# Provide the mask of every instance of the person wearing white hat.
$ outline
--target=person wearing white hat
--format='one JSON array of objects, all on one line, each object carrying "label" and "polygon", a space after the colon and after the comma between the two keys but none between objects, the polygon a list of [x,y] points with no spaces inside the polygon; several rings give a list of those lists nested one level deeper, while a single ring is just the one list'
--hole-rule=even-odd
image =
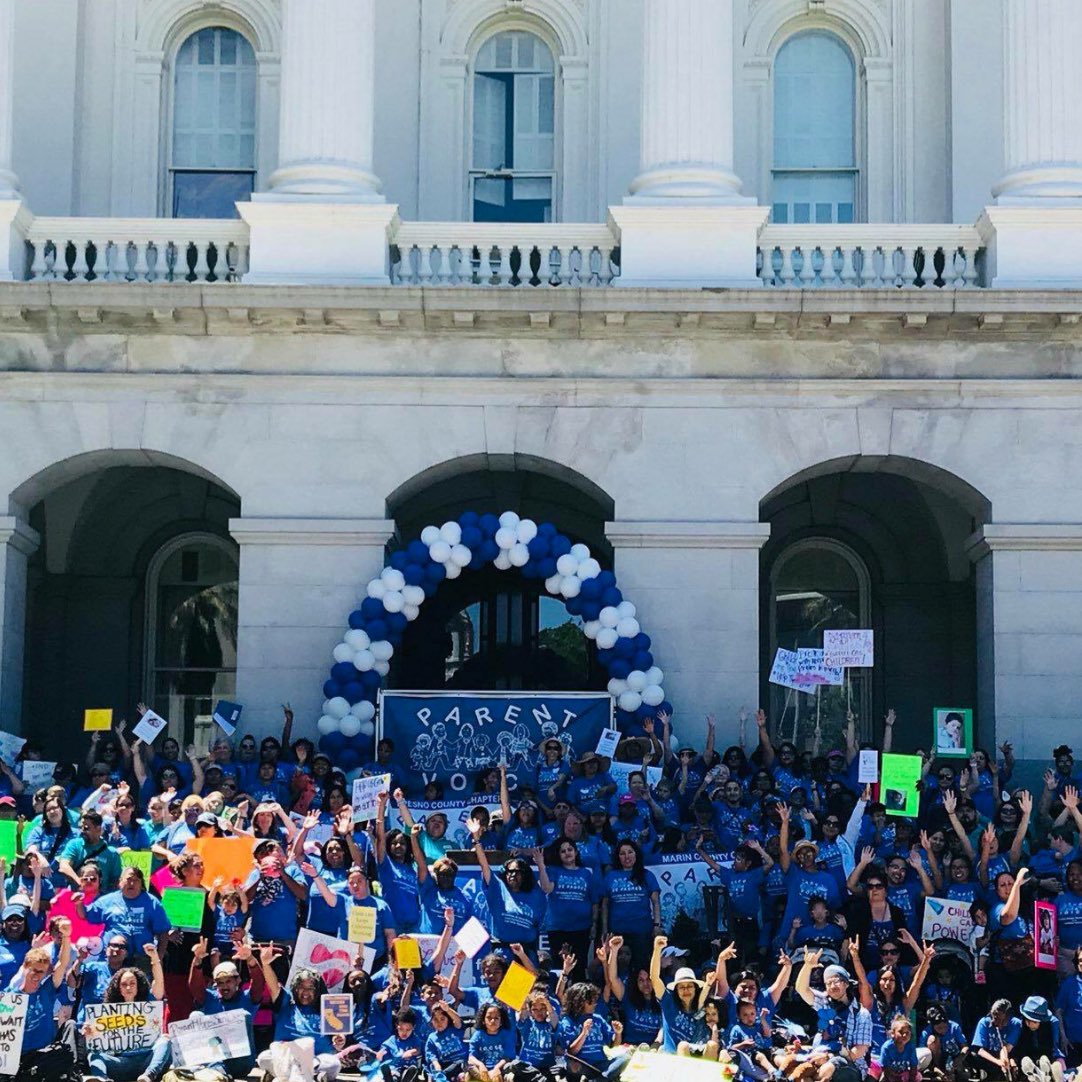
[{"label": "person wearing white hat", "polygon": [[672,981],[665,985],[660,976],[662,953],[669,944],[666,936],[656,936],[650,964],[650,978],[654,992],[660,1003],[662,1018],[662,1052],[690,1055],[691,1046],[704,1045],[703,1059],[717,1059],[719,1047],[717,1040],[712,1040],[700,1010],[700,999],[705,983],[697,977],[693,969],[686,967],[676,969]]}]

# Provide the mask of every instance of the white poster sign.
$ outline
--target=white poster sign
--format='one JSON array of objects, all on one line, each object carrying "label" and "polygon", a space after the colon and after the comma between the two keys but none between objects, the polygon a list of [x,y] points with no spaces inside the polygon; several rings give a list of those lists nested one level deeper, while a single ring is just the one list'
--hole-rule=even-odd
[{"label": "white poster sign", "polygon": [[316,932],[303,927],[298,934],[286,986],[291,986],[294,977],[300,969],[311,969],[321,974],[329,992],[338,992],[344,984],[345,978],[359,956],[359,945]]},{"label": "white poster sign", "polygon": [[244,1057],[251,1054],[251,1047],[248,1036],[246,1011],[239,1009],[182,1021],[172,1021],[169,1028],[175,1066],[186,1067],[197,1067],[226,1060]]},{"label": "white poster sign", "polygon": [[[633,773],[643,773],[642,764],[628,763],[614,763],[610,766],[609,772],[617,786],[617,795],[622,795],[629,792],[629,776]],[[645,771],[647,783],[652,789],[661,779],[663,775],[662,767],[647,767]]]},{"label": "white poster sign", "polygon": [[26,742],[26,738],[5,732],[0,730],[0,758],[9,765],[13,764],[16,760]]},{"label": "white poster sign", "polygon": [[89,1050],[117,1054],[150,1049],[162,1033],[164,1008],[161,1002],[142,1001],[129,1003],[87,1004],[85,1010],[87,1025],[91,1027],[90,1032],[85,1035]]},{"label": "white poster sign", "polygon": [[873,784],[879,781],[879,768],[878,751],[874,749],[861,749],[859,753],[858,772],[858,784]]},{"label": "white poster sign", "polygon": [[389,792],[391,780],[390,774],[385,774],[356,778],[353,783],[352,802],[355,823],[375,819],[378,807],[378,797],[381,792]]},{"label": "white poster sign", "polygon": [[15,1075],[19,1070],[28,1003],[25,995],[19,993],[3,992],[0,996],[0,1074]]},{"label": "white poster sign", "polygon": [[769,682],[795,690],[806,690],[803,686],[797,683],[798,661],[797,652],[778,647],[769,678]]},{"label": "white poster sign", "polygon": [[[707,864],[692,854],[674,854],[646,864],[657,879],[660,887],[660,903],[662,922],[666,928],[670,927],[677,914],[681,909],[698,922],[705,939],[718,929],[707,929],[706,920],[707,914],[702,887],[719,886],[720,881]],[[711,854],[719,864],[728,864],[731,859],[731,853]]]},{"label": "white poster sign", "polygon": [[601,733],[595,750],[597,755],[602,757],[611,759],[614,755],[620,739],[620,733],[617,729],[604,728]]},{"label": "white poster sign", "polygon": [[32,790],[53,785],[56,763],[38,760],[24,760],[20,765],[21,776],[25,786]]},{"label": "white poster sign", "polygon": [[816,648],[800,648],[797,652],[797,671],[796,680],[801,689],[806,691],[818,685],[843,686],[845,681],[844,668],[825,665],[824,652]]},{"label": "white poster sign", "polygon": [[924,941],[933,942],[938,939],[954,939],[968,946],[973,925],[968,902],[929,897],[925,901],[922,931],[921,937]]},{"label": "white poster sign", "polygon": [[859,630],[824,630],[824,665],[843,668],[870,667],[874,665],[873,630],[863,629]]},{"label": "white poster sign", "polygon": [[164,731],[168,724],[165,719],[152,710],[147,711],[133,729],[134,735],[149,745]]}]

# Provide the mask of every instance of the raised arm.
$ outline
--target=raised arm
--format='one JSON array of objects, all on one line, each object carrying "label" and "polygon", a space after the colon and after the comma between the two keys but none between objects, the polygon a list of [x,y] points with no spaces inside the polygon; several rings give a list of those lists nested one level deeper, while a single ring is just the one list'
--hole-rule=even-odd
[{"label": "raised arm", "polygon": [[[419,883],[424,883],[429,876],[429,872],[425,856],[420,844],[420,835],[422,828],[420,824],[414,823],[410,827],[410,836],[411,848],[415,861]],[[400,810],[404,807],[401,803]]]},{"label": "raised arm", "polygon": [[727,962],[737,956],[736,942],[731,942],[718,955],[714,973],[714,978],[717,996],[724,999],[728,994],[730,988],[727,976]]},{"label": "raised arm", "polygon": [[850,711],[847,716],[847,723],[845,731],[846,747],[846,759],[847,765],[851,765],[857,757],[859,753],[859,745],[856,734],[856,716]]},{"label": "raised arm", "polygon": [[161,959],[158,953],[157,943],[150,942],[143,945],[143,950],[149,959],[151,971],[150,991],[152,996],[158,1000],[163,1000],[165,996],[165,979]]},{"label": "raised arm", "polygon": [[534,861],[538,876],[538,882],[541,889],[546,895],[551,894],[554,888],[554,884],[549,877],[545,861],[544,852],[543,847],[537,847],[530,850],[530,854]]},{"label": "raised arm", "polygon": [[204,775],[203,766],[198,756],[194,745],[189,745],[186,750],[186,756],[192,768],[193,779],[192,782],[192,792],[195,794],[201,794],[204,786]]},{"label": "raised arm", "polygon": [[623,1002],[625,995],[626,987],[624,982],[618,975],[617,956],[624,942],[623,936],[613,935],[608,942],[608,950],[605,961],[605,971],[606,981],[618,1001]]},{"label": "raised arm", "polygon": [[1028,790],[1023,790],[1019,797],[1019,802],[1021,814],[1008,856],[1009,861],[1012,868],[1018,867],[1023,857],[1023,848],[1027,835],[1033,811],[1033,799]]},{"label": "raised arm", "polygon": [[1019,869],[1012,886],[1009,896],[999,917],[1001,926],[1007,926],[1017,919],[1021,897],[1021,891],[1025,881],[1029,874],[1028,868],[1023,867]]},{"label": "raised arm", "polygon": [[935,948],[931,945],[925,945],[921,952],[920,962],[913,975],[909,988],[906,992],[903,1005],[907,1013],[912,1010],[917,1001],[920,991],[929,971],[931,963],[935,955]]},{"label": "raised arm", "polygon": [[511,806],[510,802],[507,779],[507,764],[501,762],[498,766],[499,777],[500,781],[500,803],[503,820],[506,828],[510,829],[512,822]]},{"label": "raised arm", "polygon": [[866,808],[871,798],[871,785],[865,785],[860,797],[856,802],[852,811],[843,836],[853,850],[855,850]]},{"label": "raised arm", "polygon": [[769,768],[773,763],[775,758],[774,750],[769,737],[767,721],[767,716],[764,710],[760,708],[756,715],[756,722],[758,729],[758,739],[763,767]]},{"label": "raised arm", "polygon": [[948,790],[943,793],[943,806],[951,826],[962,845],[964,851],[971,861],[976,861],[976,856],[973,847],[957,814],[957,797],[952,791]]},{"label": "raised arm", "polygon": [[882,750],[883,754],[888,754],[892,751],[893,734],[896,717],[895,712],[892,707],[888,712],[884,721],[884,728]]},{"label": "raised arm", "polygon": [[270,1001],[272,1005],[277,1001],[281,991],[281,986],[278,978],[273,969],[273,963],[277,950],[271,942],[260,947],[259,952],[259,960]]},{"label": "raised arm", "polygon": [[712,714],[706,715],[707,733],[706,741],[702,759],[708,768],[712,766],[715,755],[716,731],[716,717]]},{"label": "raised arm", "polygon": [[909,865],[916,873],[920,881],[925,896],[934,896],[935,890],[934,885],[925,868],[918,848],[914,846],[909,855],[908,860]]},{"label": "raised arm", "polygon": [[294,714],[289,703],[282,703],[283,715],[283,725],[280,743],[281,748],[284,750],[290,748],[293,720],[294,722]]},{"label": "raised arm", "polygon": [[779,972],[773,983],[767,990],[775,1005],[779,1003],[791,979],[793,964],[791,957],[784,950],[780,950],[778,958]]},{"label": "raised arm", "polygon": [[667,936],[655,936],[649,968],[649,973],[652,987],[655,995],[659,1000],[663,997],[665,990],[664,984],[661,978],[661,960],[662,952],[668,944]]},{"label": "raised arm", "polygon": [[795,983],[795,990],[802,1000],[811,1007],[815,1007],[815,996],[810,983],[812,972],[819,963],[822,953],[821,949],[806,951],[803,962]]},{"label": "raised arm", "polygon": [[474,850],[482,876],[483,881],[486,886],[491,882],[492,874],[491,867],[481,841],[483,830],[481,823],[471,818],[466,825],[472,839]]},{"label": "raised arm", "polygon": [[791,864],[791,856],[789,848],[790,824],[790,810],[788,805],[780,802],[778,809],[780,820],[779,843],[779,862],[783,873],[788,874]]},{"label": "raised arm", "polygon": [[871,1010],[874,1002],[873,992],[860,956],[860,941],[859,936],[855,935],[848,941],[849,951],[849,960],[858,981],[858,992],[861,1005],[866,1009]]},{"label": "raised arm", "polygon": [[[377,799],[377,809],[374,824],[374,840],[375,856],[378,864],[382,864],[386,854],[386,832],[385,817],[389,796],[388,792],[379,792]],[[400,794],[402,790],[396,790],[396,794]]]},{"label": "raised arm", "polygon": [[312,880],[325,904],[330,908],[335,909],[338,903],[338,895],[330,889],[325,881],[310,862],[304,862],[300,866],[303,873]]}]

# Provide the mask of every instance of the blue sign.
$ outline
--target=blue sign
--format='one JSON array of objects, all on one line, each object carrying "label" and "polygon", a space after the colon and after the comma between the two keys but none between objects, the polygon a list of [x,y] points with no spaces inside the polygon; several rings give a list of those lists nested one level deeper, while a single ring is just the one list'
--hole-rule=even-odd
[{"label": "blue sign", "polygon": [[388,736],[394,741],[393,772],[397,778],[411,779],[410,790],[419,793],[428,781],[440,781],[448,795],[472,792],[477,772],[504,762],[510,774],[532,783],[539,762],[541,741],[550,738],[559,739],[565,748],[565,758],[574,760],[595,749],[603,729],[611,726],[612,700],[607,692],[585,693],[515,692],[495,693],[434,693],[393,691],[381,693],[378,737]]}]

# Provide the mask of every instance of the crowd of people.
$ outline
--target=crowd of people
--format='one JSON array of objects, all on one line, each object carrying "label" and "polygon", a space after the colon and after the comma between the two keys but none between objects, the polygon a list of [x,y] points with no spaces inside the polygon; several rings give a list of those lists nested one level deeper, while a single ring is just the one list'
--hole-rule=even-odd
[{"label": "crowd of people", "polygon": [[[890,815],[872,785],[857,783],[859,748],[852,718],[842,746],[804,751],[787,740],[774,747],[764,713],[755,717],[756,735],[719,751],[711,717],[704,747],[674,746],[665,713],[619,743],[615,759],[634,768],[612,774],[610,761],[590,751],[572,758],[559,738],[544,739],[529,772],[494,764],[479,771],[464,817],[466,836],[430,805],[445,797],[438,783],[394,776],[392,739],[382,738],[361,775],[390,777],[373,817],[357,822],[346,777],[308,739],[293,739],[288,709],[281,737],[218,736],[205,755],[166,736],[149,747],[123,726],[91,735],[84,763],[57,763],[52,786],[30,792],[21,779],[46,750],[30,739],[16,762],[0,764],[0,818],[18,821],[18,857],[2,872],[0,980],[28,1001],[19,1080],[74,1076],[160,1082],[173,1065],[169,1024],[238,1009],[247,1017],[250,1053],[205,1065],[222,1076],[242,1078],[258,1066],[275,1074],[271,1043],[312,1039],[316,1076],[330,1081],[342,1069],[381,1074],[387,1082],[536,1082],[618,1076],[638,1048],[705,1059],[756,1080],[965,1079],[1062,1081],[1082,1063],[1082,882],[1080,774],[1068,746],[1056,747],[1040,793],[1012,786],[1013,748],[943,759],[925,752],[916,815]],[[354,909],[373,908],[375,932],[344,978],[355,1011],[351,1035],[327,1034],[321,1020],[322,977],[315,969],[290,967],[300,928],[346,939]],[[88,1046],[87,1009],[95,1004],[163,1002],[167,1031],[149,1048],[107,1055]],[[710,868],[721,903],[663,924],[660,883],[648,865],[680,852]],[[251,844],[254,868],[244,881],[208,880],[196,840],[228,834]],[[162,879],[125,860],[125,852],[149,853],[168,883],[205,893],[200,928],[174,929],[160,898]],[[926,898],[947,899],[968,909],[971,930],[959,938],[921,939]],[[517,1011],[497,995],[512,964],[532,974],[532,986]],[[435,937],[435,952],[413,969],[399,966],[400,938]],[[490,942],[470,959],[454,938],[476,918]],[[100,944],[73,936],[71,913],[103,929]],[[1035,901],[1049,901],[1058,920],[1034,921]],[[880,744],[889,751],[896,719],[889,714]],[[1034,937],[1055,968],[1035,966]]]}]

